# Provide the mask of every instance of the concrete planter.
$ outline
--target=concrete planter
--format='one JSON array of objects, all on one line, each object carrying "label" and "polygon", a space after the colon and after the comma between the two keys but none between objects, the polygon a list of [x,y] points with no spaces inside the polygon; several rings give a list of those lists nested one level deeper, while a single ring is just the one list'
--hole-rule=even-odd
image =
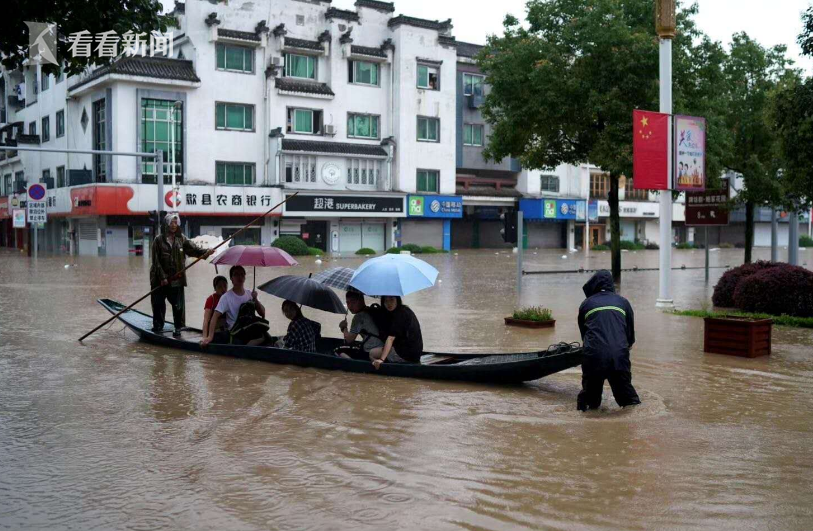
[{"label": "concrete planter", "polygon": [[515,319],[512,317],[506,317],[504,318],[506,326],[512,326],[528,328],[547,328],[554,327],[556,321],[553,319],[546,321],[538,321]]},{"label": "concrete planter", "polygon": [[771,350],[772,319],[756,319],[733,317],[718,318],[714,317],[706,317],[704,321],[704,352],[738,356],[752,358],[770,354]]}]

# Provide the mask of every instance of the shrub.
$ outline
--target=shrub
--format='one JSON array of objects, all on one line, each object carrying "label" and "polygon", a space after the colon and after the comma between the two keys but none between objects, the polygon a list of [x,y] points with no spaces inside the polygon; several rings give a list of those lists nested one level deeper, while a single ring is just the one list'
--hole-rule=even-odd
[{"label": "shrub", "polygon": [[425,247],[421,247],[421,253],[426,254],[435,254],[449,252],[447,251],[430,246],[423,246]]},{"label": "shrub", "polygon": [[406,245],[402,245],[401,250],[409,251],[413,254],[419,254],[422,252],[422,248],[419,245],[415,244],[404,244]]},{"label": "shrub", "polygon": [[735,244],[735,248],[740,249],[744,249],[745,247],[745,243],[743,242],[738,242]]},{"label": "shrub", "polygon": [[645,246],[646,249],[649,250],[659,250],[659,245],[656,243],[652,242],[648,242]]},{"label": "shrub", "polygon": [[676,249],[695,249],[695,245],[693,243],[687,242],[684,242],[676,244]]},{"label": "shrub", "polygon": [[638,241],[632,242],[633,241],[622,240],[620,243],[620,248],[623,250],[644,250],[645,246]]},{"label": "shrub", "polygon": [[606,251],[611,250],[609,246],[605,244],[600,244],[596,245],[592,245],[591,250],[602,251]]},{"label": "shrub", "polygon": [[396,247],[392,247],[386,250],[386,254],[400,254],[401,248]]},{"label": "shrub", "polygon": [[512,317],[516,319],[532,321],[547,321],[552,320],[552,313],[550,309],[534,306],[532,307],[525,307],[514,311]]},{"label": "shrub", "polygon": [[724,249],[730,249],[734,248],[734,245],[728,242],[724,242],[719,244],[719,248]]},{"label": "shrub", "polygon": [[301,256],[309,254],[308,246],[303,240],[298,237],[290,235],[287,235],[278,237],[271,245],[272,247],[276,247],[285,251],[293,256]]},{"label": "shrub", "polygon": [[745,264],[727,271],[723,274],[714,289],[712,301],[715,306],[722,307],[734,307],[734,293],[739,283],[744,279],[762,270],[774,267],[778,264],[766,261],[760,261],[750,264]]},{"label": "shrub", "polygon": [[806,235],[802,235],[799,239],[799,246],[802,247],[806,247],[808,248],[813,247],[813,238],[810,238],[812,237]]},{"label": "shrub", "polygon": [[312,256],[321,256],[325,254],[325,252],[318,248],[312,247],[308,247],[308,254]]},{"label": "shrub", "polygon": [[737,309],[748,312],[765,313],[776,315],[788,315],[798,317],[813,317],[813,272],[801,267],[778,263],[775,267],[764,269],[740,280],[734,292],[734,303]]},{"label": "shrub", "polygon": [[370,248],[361,248],[354,253],[357,255],[375,255],[376,251]]}]

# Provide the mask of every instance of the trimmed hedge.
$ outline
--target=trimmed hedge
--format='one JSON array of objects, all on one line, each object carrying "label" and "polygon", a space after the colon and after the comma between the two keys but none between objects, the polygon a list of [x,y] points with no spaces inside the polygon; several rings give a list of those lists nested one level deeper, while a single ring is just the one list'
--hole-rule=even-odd
[{"label": "trimmed hedge", "polygon": [[361,248],[354,253],[357,255],[375,255],[376,251],[370,248]]},{"label": "trimmed hedge", "polygon": [[813,247],[813,238],[810,238],[812,237],[806,235],[802,235],[799,239],[799,246],[809,248]]},{"label": "trimmed hedge", "polygon": [[606,251],[610,250],[610,246],[603,244],[599,244],[597,245],[593,245],[590,250],[601,251]]},{"label": "trimmed hedge", "polygon": [[634,251],[641,250],[645,250],[645,246],[637,241],[633,242],[633,241],[622,240],[620,243],[620,249],[629,251],[634,250]]},{"label": "trimmed hedge", "polygon": [[758,261],[750,264],[745,264],[727,271],[723,274],[714,289],[712,301],[715,306],[722,307],[735,307],[734,297],[734,293],[737,287],[742,280],[765,269],[776,267],[778,264],[767,261]]},{"label": "trimmed hedge", "polygon": [[751,275],[741,279],[737,285],[733,297],[736,308],[743,311],[757,313],[766,313],[774,315],[788,315],[798,317],[813,317],[813,272],[801,267],[777,263],[775,267],[763,269]]},{"label": "trimmed hedge", "polygon": [[312,247],[308,247],[308,254],[312,256],[321,256],[325,254],[325,252],[318,248]]},{"label": "trimmed hedge", "polygon": [[271,245],[272,247],[276,247],[285,251],[293,256],[301,256],[309,254],[308,246],[301,238],[290,235],[286,235],[278,237]]},{"label": "trimmed hedge", "polygon": [[656,243],[652,242],[648,242],[645,246],[646,249],[649,250],[659,250],[659,245]]},{"label": "trimmed hedge", "polygon": [[436,254],[443,253],[447,252],[447,251],[435,248],[436,247],[429,246],[425,246],[421,248],[421,253],[424,254]]},{"label": "trimmed hedge", "polygon": [[400,254],[401,249],[397,247],[392,247],[386,250],[386,254]]},{"label": "trimmed hedge", "polygon": [[729,242],[724,242],[719,244],[719,248],[722,249],[733,249],[734,247],[734,245]]}]

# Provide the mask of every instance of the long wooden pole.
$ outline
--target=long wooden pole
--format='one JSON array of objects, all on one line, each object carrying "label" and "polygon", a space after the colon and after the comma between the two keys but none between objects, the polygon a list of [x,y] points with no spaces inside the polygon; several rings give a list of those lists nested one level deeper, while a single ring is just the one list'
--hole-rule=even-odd
[{"label": "long wooden pole", "polygon": [[[248,228],[265,217],[273,211],[283,205],[289,199],[297,195],[299,192],[295,192],[273,207],[263,214],[259,216],[213,248],[211,251],[214,251],[225,244]],[[164,286],[159,285],[108,319],[89,332],[79,338],[80,342],[127,311],[159,289]],[[168,279],[170,281],[178,277],[193,266],[204,259],[201,256]]]}]

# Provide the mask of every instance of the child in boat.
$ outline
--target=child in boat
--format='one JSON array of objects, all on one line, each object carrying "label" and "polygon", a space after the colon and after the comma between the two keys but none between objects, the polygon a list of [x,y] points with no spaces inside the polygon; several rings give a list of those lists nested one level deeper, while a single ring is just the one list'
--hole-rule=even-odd
[{"label": "child in boat", "polygon": [[401,296],[382,296],[382,305],[386,310],[386,327],[381,337],[386,337],[383,347],[373,349],[370,353],[370,358],[376,370],[386,361],[398,363],[419,363],[423,350],[422,335],[420,325],[413,311],[402,303]]},{"label": "child in boat", "polygon": [[[265,309],[258,299],[257,291],[248,292],[244,287],[246,276],[245,270],[241,265],[231,266],[229,273],[233,288],[222,295],[214,311],[209,325],[208,334],[200,343],[203,348],[213,341],[221,317],[225,315],[227,328],[232,331],[242,306],[246,303],[252,302],[257,312],[263,319],[265,315]],[[241,337],[237,338],[239,342],[249,345],[260,345],[266,341],[265,331],[258,332],[255,337]]]},{"label": "child in boat", "polygon": [[[204,314],[202,330],[202,337],[208,337],[209,324],[213,313],[218,304],[221,297],[228,289],[228,280],[223,275],[218,275],[213,280],[214,293],[206,299],[204,307]],[[220,330],[215,330],[215,335],[225,330],[225,322],[221,320],[220,325]]]},{"label": "child in boat", "polygon": [[640,404],[640,399],[631,382],[631,367],[629,350],[635,342],[633,309],[627,299],[615,293],[613,280],[610,271],[602,270],[595,273],[583,288],[586,298],[579,308],[578,323],[582,337],[584,354],[582,383],[583,389],[577,397],[577,408],[580,412],[598,408],[601,404],[604,381],[609,381],[616,402],[622,407]]},{"label": "child in boat", "polygon": [[320,335],[321,325],[304,317],[298,305],[291,300],[287,300],[282,303],[282,312],[290,321],[286,335],[277,342],[278,347],[305,352],[316,352],[316,338]]},{"label": "child in boat", "polygon": [[[366,304],[363,293],[351,289],[346,292],[346,302],[348,310],[354,315],[349,330],[346,319],[341,321],[339,327],[347,344],[352,345],[360,334],[362,336],[361,349],[367,358],[373,349],[383,347],[384,343],[381,338],[379,329],[373,317],[371,310]],[[335,352],[341,357],[350,358],[346,351],[352,347],[342,347]],[[391,349],[391,354],[395,354],[395,349]],[[354,352],[360,352],[356,348]]]}]

